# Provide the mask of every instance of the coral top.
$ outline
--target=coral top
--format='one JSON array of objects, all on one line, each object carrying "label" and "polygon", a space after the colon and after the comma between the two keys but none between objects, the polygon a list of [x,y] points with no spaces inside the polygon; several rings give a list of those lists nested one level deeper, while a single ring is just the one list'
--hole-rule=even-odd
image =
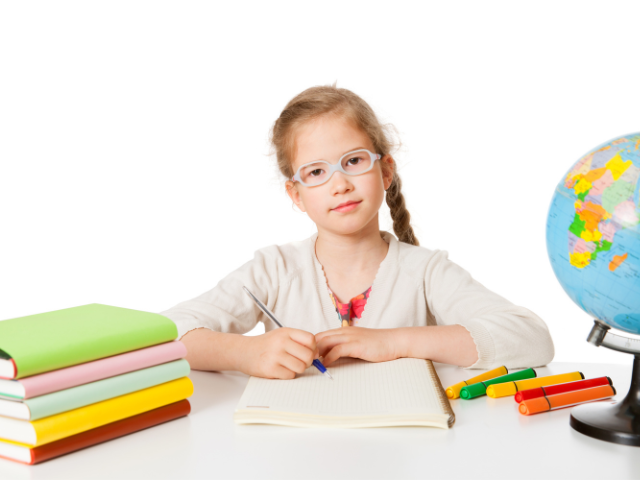
[{"label": "coral top", "polygon": [[327,285],[330,297],[337,312],[340,317],[342,326],[356,326],[358,323],[370,294],[372,287],[370,287],[364,292],[354,297],[347,303],[340,303]]}]

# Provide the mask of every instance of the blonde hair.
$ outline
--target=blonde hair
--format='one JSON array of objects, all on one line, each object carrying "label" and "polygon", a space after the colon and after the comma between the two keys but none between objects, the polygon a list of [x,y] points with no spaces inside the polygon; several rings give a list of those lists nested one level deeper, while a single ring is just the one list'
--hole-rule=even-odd
[{"label": "blonde hair", "polygon": [[[289,101],[274,124],[271,133],[271,143],[275,150],[279,171],[289,180],[294,175],[293,166],[293,157],[295,150],[295,136],[300,126],[323,115],[334,115],[350,122],[366,134],[372,143],[375,151],[383,156],[389,154],[393,145],[389,131],[389,126],[382,125],[369,105],[359,96],[347,89],[334,86],[317,86],[305,90]],[[410,215],[406,207],[404,197],[401,192],[402,181],[394,167],[392,181],[386,193],[386,200],[393,222],[393,229],[399,241],[418,246],[419,242],[410,224]],[[380,162],[384,175],[389,172],[390,166],[385,162]]]}]

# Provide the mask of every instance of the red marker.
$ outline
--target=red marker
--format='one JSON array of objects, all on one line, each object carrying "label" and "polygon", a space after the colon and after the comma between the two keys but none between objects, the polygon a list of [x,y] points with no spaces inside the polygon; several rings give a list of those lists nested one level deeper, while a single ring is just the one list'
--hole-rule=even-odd
[{"label": "red marker", "polygon": [[514,398],[517,403],[520,403],[524,400],[574,391],[598,386],[609,385],[613,386],[611,379],[607,376],[606,376],[576,381],[524,390],[517,392]]}]

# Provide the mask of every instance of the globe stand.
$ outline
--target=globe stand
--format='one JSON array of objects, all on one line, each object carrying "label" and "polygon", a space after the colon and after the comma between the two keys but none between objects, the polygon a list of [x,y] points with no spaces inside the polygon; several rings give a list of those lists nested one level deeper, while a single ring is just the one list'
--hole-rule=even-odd
[{"label": "globe stand", "polygon": [[595,320],[595,324],[586,341],[597,346],[603,346],[614,350],[634,354],[632,378],[629,392],[623,401],[612,404],[598,402],[574,407],[571,413],[570,424],[572,428],[581,433],[598,439],[614,443],[636,446],[640,446],[640,338],[636,339],[620,336],[610,332],[610,327],[599,320]]}]

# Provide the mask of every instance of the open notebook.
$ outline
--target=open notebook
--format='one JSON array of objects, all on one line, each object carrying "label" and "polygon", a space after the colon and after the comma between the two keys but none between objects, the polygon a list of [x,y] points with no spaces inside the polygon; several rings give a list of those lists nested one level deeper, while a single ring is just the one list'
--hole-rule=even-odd
[{"label": "open notebook", "polygon": [[279,380],[251,377],[234,413],[234,421],[239,424],[261,423],[307,427],[337,427],[341,428],[403,426],[429,426],[447,429],[453,425],[455,418],[447,397],[431,361],[411,358],[404,358],[386,362],[372,363],[358,359],[342,358],[327,368],[333,377],[333,381],[321,374],[314,366],[292,380]]}]

